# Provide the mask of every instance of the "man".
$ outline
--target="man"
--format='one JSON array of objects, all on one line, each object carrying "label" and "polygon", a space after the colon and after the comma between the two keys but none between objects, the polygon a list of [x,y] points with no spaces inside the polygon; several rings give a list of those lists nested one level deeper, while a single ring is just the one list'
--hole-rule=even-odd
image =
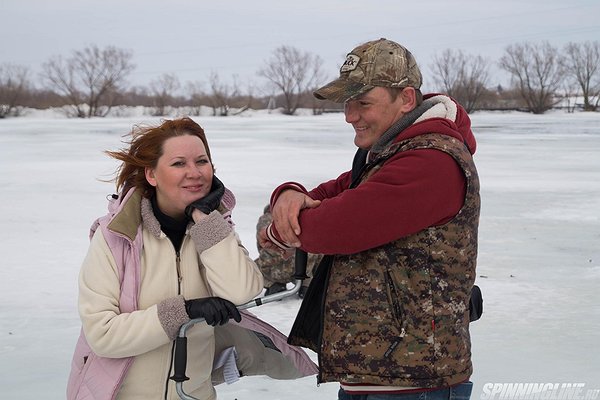
[{"label": "man", "polygon": [[446,95],[421,95],[422,76],[413,55],[401,45],[385,38],[361,44],[350,52],[340,70],[340,77],[314,92],[317,98],[343,103],[346,121],[354,128],[354,142],[358,148],[351,170],[309,191],[298,183],[286,183],[276,188],[271,199],[273,222],[261,235],[262,245],[284,249],[298,247],[308,252],[326,254],[314,275],[290,334],[291,343],[311,348],[319,354],[319,382],[340,381],[339,399],[365,399],[376,395],[391,399],[404,399],[427,392],[427,399],[469,398],[472,384],[468,380],[472,373],[469,328],[469,300],[475,277],[480,200],[478,175],[472,158],[476,145],[465,110]]},{"label": "man", "polygon": [[[259,235],[272,221],[272,217],[270,211],[270,204],[264,207],[263,213],[259,218],[256,227],[257,231],[257,247],[260,255],[254,260],[263,275],[264,284],[266,289],[265,296],[281,292],[285,290],[288,282],[293,282],[293,277],[295,270],[294,261],[294,257],[284,257],[280,252],[270,249],[261,247]],[[302,299],[306,292],[312,276],[312,270],[318,263],[320,259],[320,255],[309,254],[307,258],[307,266],[306,271],[308,278],[303,281],[298,293],[298,297]]]}]

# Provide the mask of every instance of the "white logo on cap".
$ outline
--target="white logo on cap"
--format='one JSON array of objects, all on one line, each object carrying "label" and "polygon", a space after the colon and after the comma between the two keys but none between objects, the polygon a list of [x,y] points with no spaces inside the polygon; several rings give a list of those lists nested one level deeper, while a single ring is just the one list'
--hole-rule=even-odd
[{"label": "white logo on cap", "polygon": [[346,59],[340,70],[340,73],[342,73],[355,70],[357,67],[360,60],[360,57],[357,56],[353,54],[348,54]]}]

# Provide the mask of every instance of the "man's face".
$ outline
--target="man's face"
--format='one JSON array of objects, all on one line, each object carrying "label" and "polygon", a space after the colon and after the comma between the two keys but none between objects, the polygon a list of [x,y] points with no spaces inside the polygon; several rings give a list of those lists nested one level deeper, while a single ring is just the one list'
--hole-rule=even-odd
[{"label": "man's face", "polygon": [[[354,142],[357,147],[364,149],[370,149],[390,126],[402,117],[407,112],[411,110],[414,106],[405,102],[405,97],[401,93],[393,102],[391,95],[388,90],[382,87],[375,87],[360,97],[347,101],[344,108],[346,122],[351,123],[355,131],[355,135]],[[404,90],[409,90],[412,88],[407,88]]]}]

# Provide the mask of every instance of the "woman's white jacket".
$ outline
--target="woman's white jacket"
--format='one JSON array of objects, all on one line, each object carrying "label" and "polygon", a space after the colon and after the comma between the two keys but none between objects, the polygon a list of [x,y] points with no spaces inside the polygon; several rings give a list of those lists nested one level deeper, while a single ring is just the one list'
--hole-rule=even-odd
[{"label": "woman's white jacket", "polygon": [[[168,237],[162,232],[148,200],[136,192],[124,199],[127,203],[122,205],[104,232],[121,236],[135,235],[141,225],[142,242],[140,258],[139,292],[136,312],[122,313],[119,307],[121,284],[118,267],[102,230],[96,230],[81,269],[79,280],[79,311],[86,340],[95,354],[102,357],[115,358],[134,357],[117,395],[117,399],[178,399],[173,381],[168,379],[172,373],[173,341],[181,324],[189,321],[184,305],[184,299],[189,299],[216,296],[229,300],[238,305],[247,302],[260,293],[263,287],[262,275],[241,243],[230,222],[218,211],[214,211],[203,221],[189,226],[179,252],[175,249]],[[197,398],[212,399],[215,395],[211,380],[214,345],[213,327],[201,322],[188,330],[188,357],[187,374],[191,379],[185,383],[186,392]]]}]

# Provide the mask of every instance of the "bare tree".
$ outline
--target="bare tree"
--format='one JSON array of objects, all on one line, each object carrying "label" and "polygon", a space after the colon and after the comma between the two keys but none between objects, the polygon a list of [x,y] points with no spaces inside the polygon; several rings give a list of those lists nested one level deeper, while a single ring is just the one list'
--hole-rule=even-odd
[{"label": "bare tree", "polygon": [[568,113],[573,113],[576,107],[577,91],[577,84],[574,80],[570,79],[565,79],[561,85],[563,96],[563,103]]},{"label": "bare tree", "polygon": [[265,67],[258,71],[258,75],[267,79],[271,85],[281,92],[284,100],[284,108],[283,113],[289,115],[294,115],[296,111],[301,104],[301,99],[303,94],[315,88],[322,80],[322,73],[321,68],[323,63],[321,58],[308,52],[304,53],[294,47],[286,46],[281,46],[275,49],[270,60],[265,63]]},{"label": "bare tree", "polygon": [[556,95],[559,89],[564,75],[558,50],[547,42],[537,45],[528,43],[512,45],[507,47],[499,62],[499,66],[511,74],[512,81],[517,87],[530,112],[541,114],[550,109],[561,100]]},{"label": "bare tree", "polygon": [[564,56],[563,60],[566,73],[572,77],[576,81],[582,92],[584,103],[583,107],[584,111],[597,111],[600,100],[600,42],[596,41],[592,42],[588,41],[581,44],[569,42],[564,49]]},{"label": "bare tree", "polygon": [[256,98],[255,95],[256,87],[251,83],[247,83],[246,87],[244,92],[239,94],[237,101],[239,108],[234,115],[237,115],[249,109],[256,109],[261,107],[262,103],[261,99]]},{"label": "bare tree", "polygon": [[133,71],[134,67],[131,61],[133,55],[132,52],[111,46],[101,49],[94,44],[81,50],[74,51],[69,58],[64,59],[60,56],[53,57],[47,62],[43,64],[42,78],[48,86],[69,101],[76,117],[106,116],[115,102],[127,76]]},{"label": "bare tree", "polygon": [[122,92],[119,99],[119,104],[126,106],[136,106],[151,107],[154,105],[154,101],[153,97],[150,93],[149,89],[143,85],[137,85],[135,86],[130,86],[127,90]]},{"label": "bare tree", "polygon": [[487,86],[489,79],[489,62],[481,56],[467,55],[463,51],[459,50],[446,49],[440,56],[435,55],[431,67],[433,73],[434,81],[441,89],[460,103],[465,109],[469,113],[476,109],[479,101]]},{"label": "bare tree", "polygon": [[169,105],[173,104],[174,93],[181,87],[179,80],[176,75],[166,73],[161,75],[150,83],[150,89],[153,99],[155,109],[154,114],[156,116],[163,116],[167,114]]},{"label": "bare tree", "polygon": [[229,114],[232,98],[233,98],[239,95],[239,86],[237,80],[237,75],[232,75],[233,82],[231,85],[221,82],[219,75],[214,71],[210,73],[209,82],[211,91],[208,98],[213,109],[213,115],[228,116]]},{"label": "bare tree", "polygon": [[188,94],[190,102],[191,110],[190,115],[201,115],[201,106],[208,103],[207,99],[207,95],[205,94],[204,87],[203,83],[196,81],[194,82],[187,82],[186,86],[186,90]]},{"label": "bare tree", "polygon": [[20,113],[20,105],[26,93],[30,90],[29,75],[29,71],[27,67],[8,63],[0,65],[0,118],[4,118],[8,116],[18,116]]}]

